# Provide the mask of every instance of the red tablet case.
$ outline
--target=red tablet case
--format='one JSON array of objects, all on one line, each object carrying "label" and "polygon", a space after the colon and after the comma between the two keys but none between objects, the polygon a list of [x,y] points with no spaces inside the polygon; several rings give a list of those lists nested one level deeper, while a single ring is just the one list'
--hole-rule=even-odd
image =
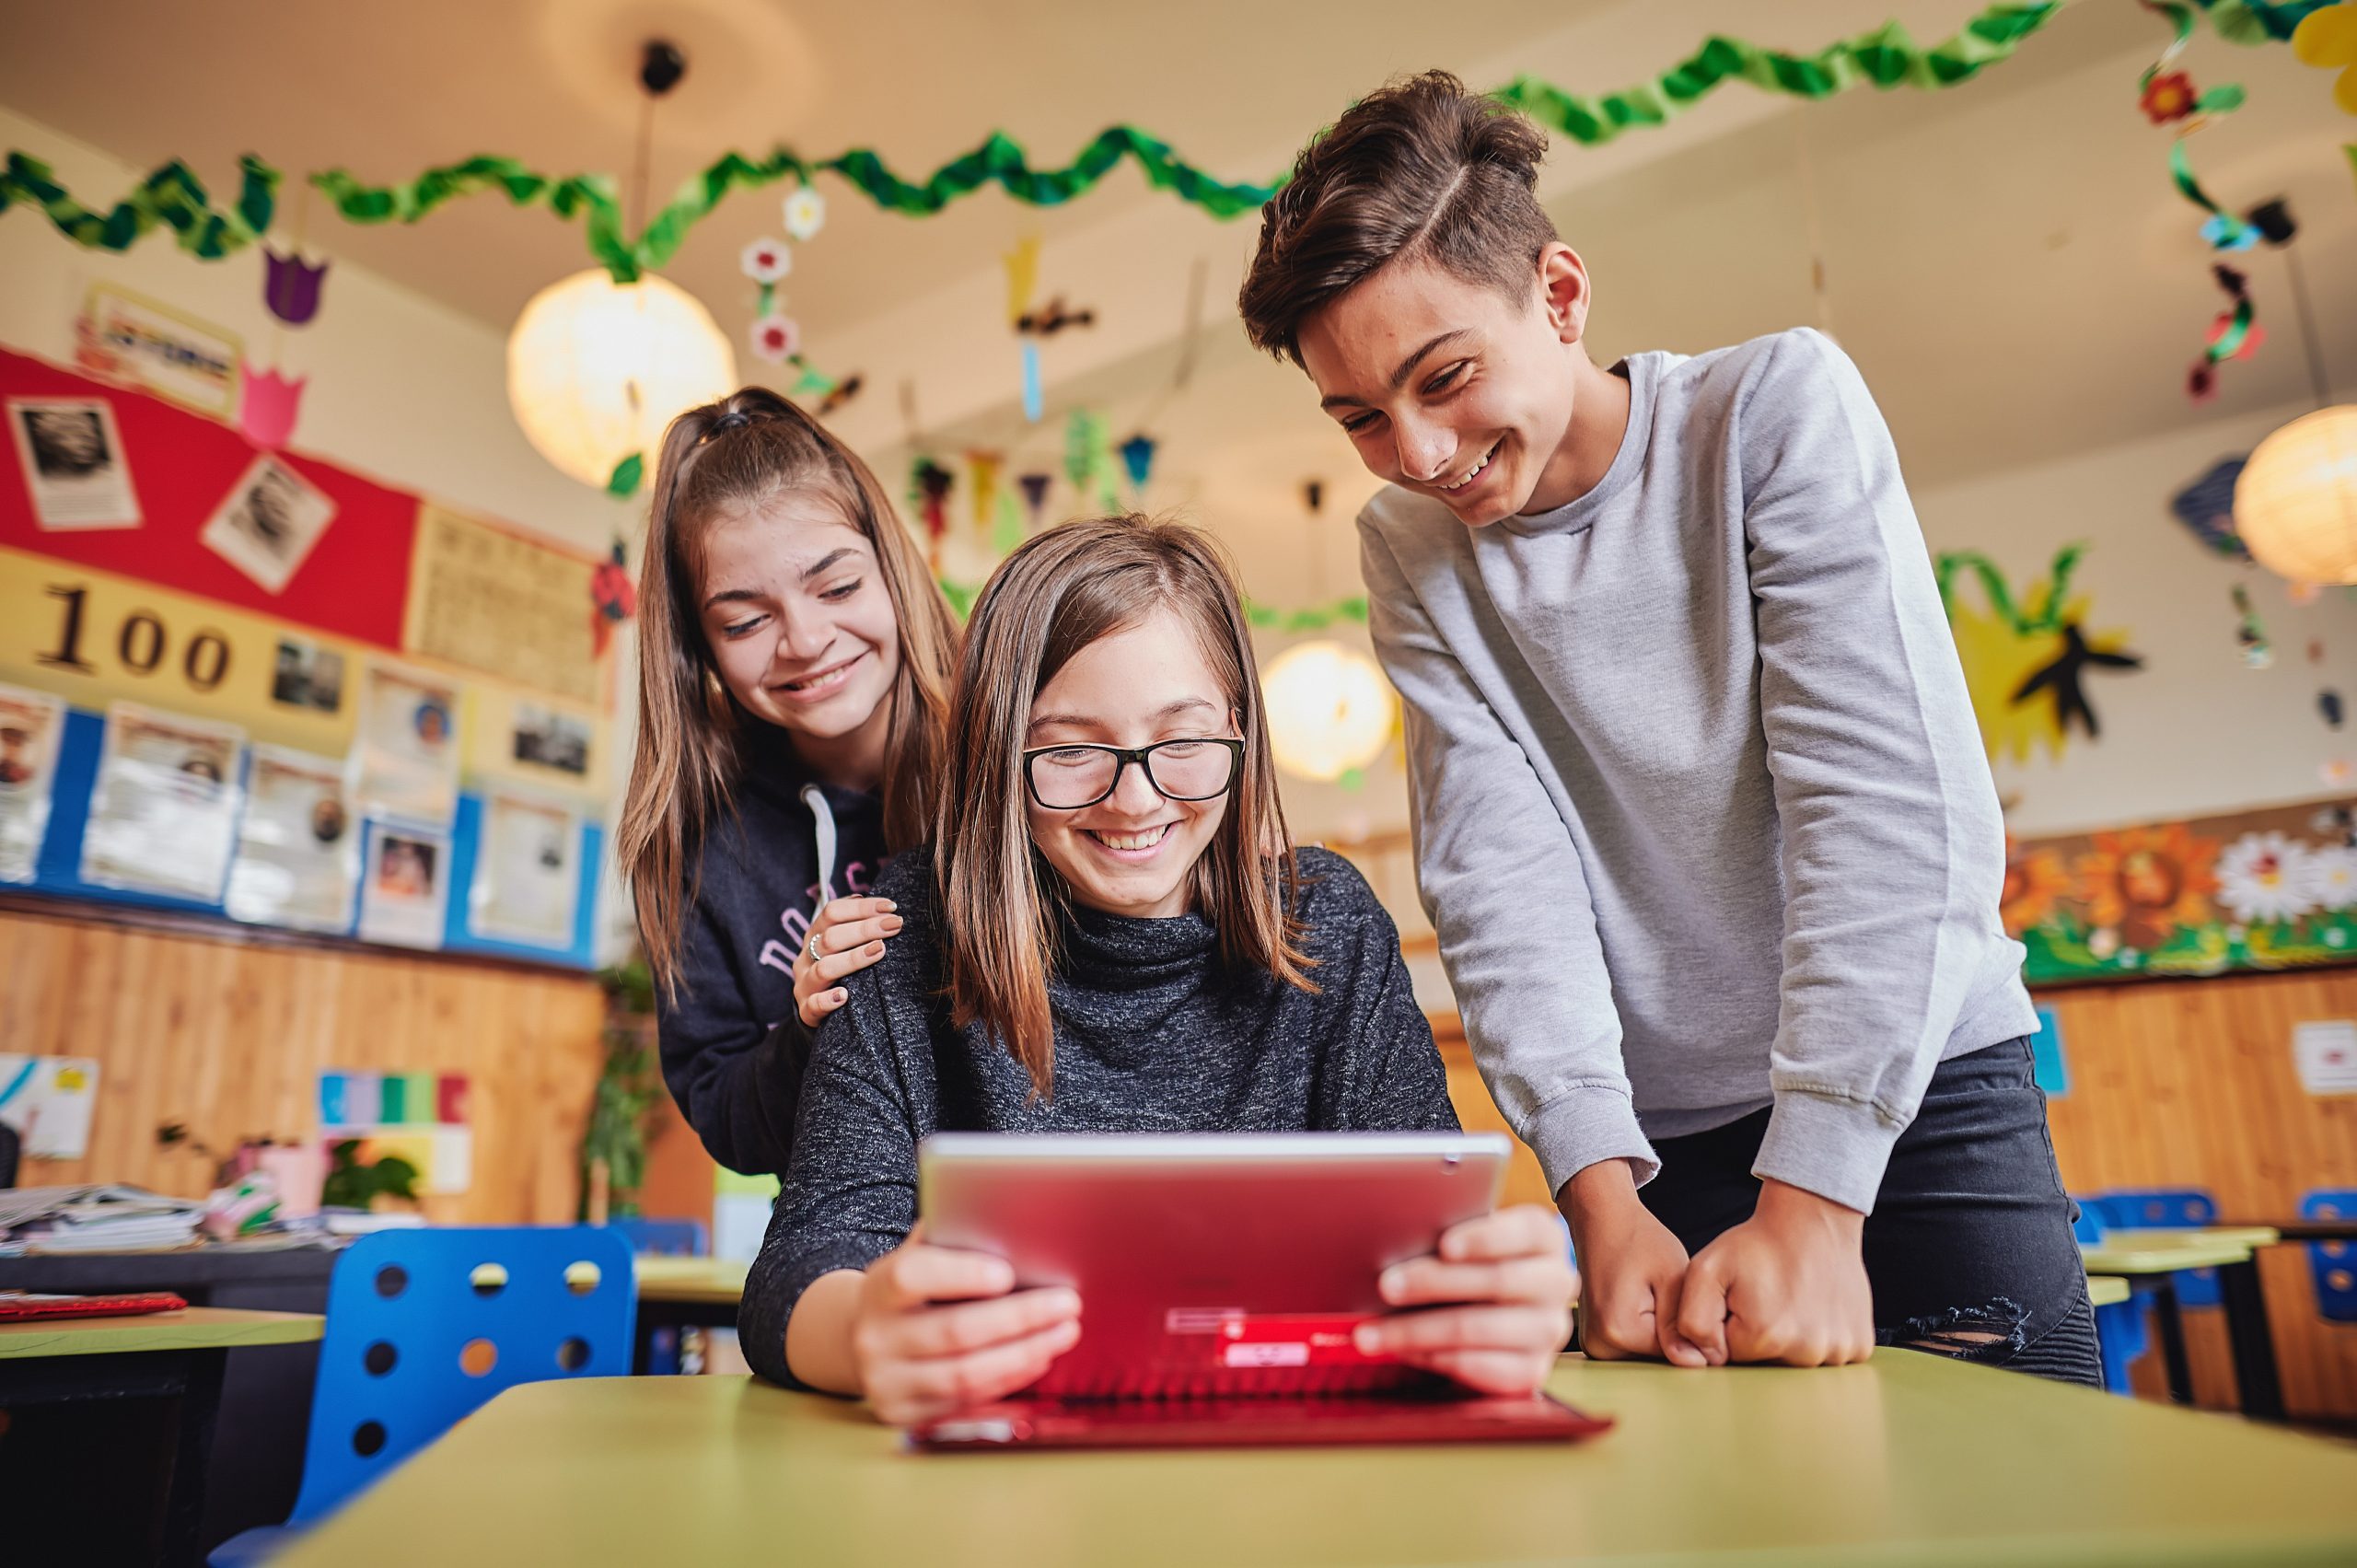
[{"label": "red tablet case", "polygon": [[185,1309],[189,1304],[183,1297],[168,1293],[76,1295],[0,1291],[0,1322],[101,1316],[138,1315]]}]

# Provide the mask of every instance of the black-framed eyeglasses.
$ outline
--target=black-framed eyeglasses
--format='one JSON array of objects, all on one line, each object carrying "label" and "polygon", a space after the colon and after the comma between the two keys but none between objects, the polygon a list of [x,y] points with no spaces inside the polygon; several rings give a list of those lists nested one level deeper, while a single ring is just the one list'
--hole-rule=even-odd
[{"label": "black-framed eyeglasses", "polygon": [[1245,743],[1239,738],[1191,738],[1167,740],[1136,749],[1082,743],[1028,749],[1022,754],[1027,784],[1033,802],[1047,809],[1077,810],[1100,803],[1117,790],[1123,769],[1133,763],[1141,768],[1152,787],[1168,800],[1190,802],[1213,799],[1232,790],[1239,772]]}]

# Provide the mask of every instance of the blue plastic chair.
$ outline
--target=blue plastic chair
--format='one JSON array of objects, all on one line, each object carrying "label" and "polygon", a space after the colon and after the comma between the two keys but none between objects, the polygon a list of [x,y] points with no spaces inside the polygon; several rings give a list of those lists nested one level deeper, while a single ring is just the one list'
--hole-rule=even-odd
[{"label": "blue plastic chair", "polygon": [[[2103,1386],[2109,1392],[2125,1396],[2132,1394],[2127,1368],[2151,1346],[2145,1302],[2131,1284],[2130,1299],[2094,1308]],[[2083,1245],[2099,1245],[2104,1237],[2104,1226],[2097,1211],[2097,1199],[2075,1199],[2074,1237]]]},{"label": "blue plastic chair", "polygon": [[[2338,1241],[2312,1242],[2307,1249],[2320,1315],[2330,1322],[2357,1322],[2357,1244]],[[2357,1190],[2321,1190],[2309,1192],[2301,1200],[2300,1215],[2305,1219],[2341,1219],[2357,1214]]]},{"label": "blue plastic chair", "polygon": [[694,1218],[652,1218],[630,1216],[609,1219],[607,1227],[623,1236],[633,1253],[644,1255],[704,1257],[710,1254],[709,1230],[704,1222]]},{"label": "blue plastic chair", "polygon": [[208,1560],[217,1568],[260,1562],[498,1393],[518,1384],[553,1378],[629,1374],[636,1304],[631,1249],[623,1237],[608,1228],[586,1226],[394,1229],[364,1235],[340,1257],[332,1274],[300,1492],[286,1527],[245,1531],[215,1550]]},{"label": "blue plastic chair", "polygon": [[[2177,1189],[2113,1191],[2086,1201],[2096,1204],[2106,1230],[2200,1228],[2216,1224],[2216,1202],[2207,1191],[2192,1189]],[[2216,1270],[2205,1268],[2181,1272],[2173,1276],[2179,1305],[2184,1307],[2218,1307],[2223,1299]]]}]

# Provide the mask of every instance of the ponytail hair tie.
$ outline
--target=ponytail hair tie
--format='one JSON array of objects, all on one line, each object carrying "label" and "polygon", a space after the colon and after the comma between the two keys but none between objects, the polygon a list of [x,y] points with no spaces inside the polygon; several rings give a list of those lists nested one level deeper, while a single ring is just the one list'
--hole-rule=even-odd
[{"label": "ponytail hair tie", "polygon": [[706,443],[756,422],[750,412],[742,408],[733,408],[715,419],[699,444]]}]

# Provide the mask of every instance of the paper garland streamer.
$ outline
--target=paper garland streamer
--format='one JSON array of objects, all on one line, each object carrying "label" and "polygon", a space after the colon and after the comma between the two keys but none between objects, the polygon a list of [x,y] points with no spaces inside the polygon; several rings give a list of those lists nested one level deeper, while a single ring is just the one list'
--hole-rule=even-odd
[{"label": "paper garland streamer", "polygon": [[1283,610],[1248,600],[1244,607],[1248,622],[1256,628],[1289,633],[1321,631],[1344,623],[1364,624],[1368,618],[1368,603],[1364,597],[1348,597],[1326,605]]},{"label": "paper garland streamer", "polygon": [[2244,585],[2237,583],[2232,586],[2230,598],[2237,615],[2236,640],[2246,665],[2252,669],[2266,669],[2273,664],[2273,650]]},{"label": "paper garland streamer", "polygon": [[[762,159],[730,151],[686,182],[635,238],[628,238],[615,180],[602,174],[548,177],[510,157],[483,155],[428,170],[404,184],[371,186],[341,168],[314,173],[309,180],[354,223],[415,222],[448,200],[481,193],[504,194],[514,205],[543,205],[562,219],[582,216],[590,252],[621,283],[668,262],[689,229],[733,192],[794,177],[804,186],[821,169],[842,177],[882,208],[926,215],[990,182],[1031,205],[1059,205],[1088,192],[1126,157],[1150,182],[1224,220],[1259,209],[1281,183],[1225,182],[1183,161],[1168,145],[1130,125],[1103,131],[1063,169],[1035,169],[1021,145],[1000,132],[921,181],[906,180],[865,147],[812,163],[782,147]],[[1495,94],[1583,145],[1601,145],[1631,128],[1662,124],[1731,78],[1798,99],[1825,99],[1853,86],[1944,87],[1959,85],[2009,56],[2060,9],[2059,2],[1987,6],[1951,38],[1922,51],[1895,24],[1808,54],[1792,54],[1718,36],[1649,84],[1589,99],[1522,76]],[[202,182],[178,160],[163,165],[107,214],[76,203],[45,164],[15,152],[0,175],[0,211],[21,202],[41,207],[62,232],[90,248],[121,251],[161,223],[177,230],[182,250],[216,260],[250,244],[269,227],[280,172],[255,157],[244,157],[239,198],[228,213],[213,210]],[[2288,39],[2298,21],[2330,0],[2194,0],[2225,35],[2257,27],[2270,39]]]}]

